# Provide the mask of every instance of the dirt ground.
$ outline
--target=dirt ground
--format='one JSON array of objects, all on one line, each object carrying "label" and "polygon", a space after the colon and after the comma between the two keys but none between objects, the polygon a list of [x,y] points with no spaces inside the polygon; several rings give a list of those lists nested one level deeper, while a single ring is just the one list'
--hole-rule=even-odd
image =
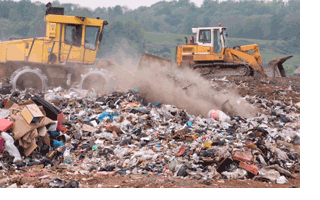
[{"label": "dirt ground", "polygon": [[[230,84],[234,84],[238,89],[239,94],[242,96],[250,95],[248,96],[258,96],[265,99],[272,100],[276,100],[295,103],[300,102],[300,77],[294,77],[272,78],[264,78],[260,76],[248,77],[230,76],[226,78]],[[228,84],[228,82],[219,81],[215,81],[222,86]],[[291,90],[286,90],[290,87],[291,85]]]},{"label": "dirt ground", "polygon": [[[59,178],[68,182],[72,180],[79,182],[81,184],[81,188],[300,188],[300,179],[295,179],[287,178],[290,183],[286,184],[280,184],[258,181],[254,181],[249,179],[245,180],[219,179],[207,180],[171,177],[163,177],[159,175],[122,175],[118,174],[114,175],[98,175],[94,171],[89,174],[83,175],[79,174],[75,175],[67,172],[57,173],[43,170],[39,171],[28,170],[28,172],[22,173],[19,175],[15,173],[9,176],[10,178],[9,185],[16,183],[18,187],[32,185],[36,188],[49,188],[49,182],[55,178]],[[42,177],[47,176],[47,179]],[[0,184],[0,186],[4,184]]]}]

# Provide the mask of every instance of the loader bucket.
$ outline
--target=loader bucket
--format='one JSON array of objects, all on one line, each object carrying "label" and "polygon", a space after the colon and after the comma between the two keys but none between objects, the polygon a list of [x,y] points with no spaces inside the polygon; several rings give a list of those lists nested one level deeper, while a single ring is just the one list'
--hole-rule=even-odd
[{"label": "loader bucket", "polygon": [[269,77],[286,77],[286,74],[284,68],[282,64],[287,60],[293,57],[293,55],[290,55],[285,57],[279,58],[278,57],[270,61],[264,70],[265,74]]},{"label": "loader bucket", "polygon": [[157,56],[146,53],[143,53],[143,54],[140,59],[138,67],[138,69],[141,69],[147,67],[171,67],[172,65],[172,63],[170,59],[164,58]]}]

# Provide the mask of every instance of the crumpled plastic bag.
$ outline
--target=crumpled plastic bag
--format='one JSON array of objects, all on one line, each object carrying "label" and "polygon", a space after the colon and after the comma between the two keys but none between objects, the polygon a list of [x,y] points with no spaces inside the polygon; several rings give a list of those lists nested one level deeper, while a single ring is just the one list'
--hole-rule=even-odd
[{"label": "crumpled plastic bag", "polygon": [[225,171],[220,174],[223,175],[227,177],[229,179],[243,179],[247,174],[246,170],[242,169],[238,169],[240,168],[236,169],[235,171],[231,172]]},{"label": "crumpled plastic bag", "polygon": [[210,110],[208,114],[208,118],[212,118],[221,122],[229,122],[231,120],[229,116],[222,111],[220,110],[213,109],[211,110]]},{"label": "crumpled plastic bag", "polygon": [[14,162],[15,162],[19,160],[22,160],[21,156],[18,150],[14,144],[14,140],[8,133],[4,132],[3,133],[2,131],[1,136],[5,141],[5,142],[4,146],[6,150],[10,155],[14,157],[13,163]]}]

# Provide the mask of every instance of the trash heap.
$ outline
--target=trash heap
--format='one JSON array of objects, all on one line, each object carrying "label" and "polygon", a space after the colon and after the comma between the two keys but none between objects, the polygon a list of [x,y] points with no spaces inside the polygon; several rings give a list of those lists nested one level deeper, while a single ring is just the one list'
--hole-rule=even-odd
[{"label": "trash heap", "polygon": [[[288,178],[300,178],[300,122],[299,104],[287,105],[279,101],[266,100],[253,96],[247,96],[243,99],[253,104],[260,109],[259,116],[252,118],[243,118],[239,116],[228,116],[224,111],[213,109],[208,112],[208,116],[192,116],[187,111],[172,105],[167,105],[160,102],[148,102],[141,96],[137,90],[131,90],[125,93],[116,92],[106,95],[99,96],[94,91],[71,89],[67,91],[59,87],[42,94],[32,94],[25,91],[1,96],[0,107],[0,122],[1,126],[0,149],[0,170],[7,171],[11,168],[19,170],[33,166],[37,166],[41,168],[62,167],[75,173],[104,175],[129,174],[161,175],[165,177],[173,176],[208,180],[213,179],[249,179],[272,182],[282,184],[288,182]],[[50,182],[49,187],[63,187],[67,184],[58,178]],[[79,187],[79,183],[69,182],[75,187]],[[7,182],[0,178],[0,182]]]}]

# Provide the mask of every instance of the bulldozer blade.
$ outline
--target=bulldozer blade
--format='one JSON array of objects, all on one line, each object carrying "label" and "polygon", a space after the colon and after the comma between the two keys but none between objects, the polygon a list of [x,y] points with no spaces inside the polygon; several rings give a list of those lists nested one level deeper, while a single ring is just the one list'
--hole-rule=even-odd
[{"label": "bulldozer blade", "polygon": [[265,74],[269,77],[286,77],[286,74],[284,68],[282,64],[287,60],[293,57],[293,55],[290,55],[285,57],[279,58],[278,57],[270,61],[264,70]]},{"label": "bulldozer blade", "polygon": [[146,53],[143,53],[143,54],[140,59],[139,63],[138,68],[139,69],[146,67],[157,67],[159,65],[161,67],[171,67],[172,65],[172,63],[170,59],[165,58],[161,57]]}]

